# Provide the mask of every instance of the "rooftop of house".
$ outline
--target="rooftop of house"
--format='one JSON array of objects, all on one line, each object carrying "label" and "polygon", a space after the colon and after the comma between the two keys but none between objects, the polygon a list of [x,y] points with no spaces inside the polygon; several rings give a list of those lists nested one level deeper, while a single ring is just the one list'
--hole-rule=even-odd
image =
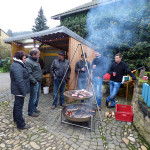
[{"label": "rooftop of house", "polygon": [[9,35],[0,28],[0,33],[1,31],[7,35]]},{"label": "rooftop of house", "polygon": [[51,18],[56,20],[60,20],[60,18],[68,15],[84,11],[88,10],[92,8],[97,7],[101,5],[104,5],[119,1],[121,0],[92,0],[92,1],[79,6],[64,12],[51,17]]}]

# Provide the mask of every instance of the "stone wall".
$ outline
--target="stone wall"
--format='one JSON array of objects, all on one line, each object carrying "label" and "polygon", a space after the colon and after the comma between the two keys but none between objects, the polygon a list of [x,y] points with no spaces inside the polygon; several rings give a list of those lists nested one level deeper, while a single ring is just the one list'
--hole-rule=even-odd
[{"label": "stone wall", "polygon": [[135,85],[133,97],[132,102],[133,111],[134,115],[133,118],[133,122],[140,134],[144,137],[146,141],[150,144],[150,108],[148,108],[148,107],[145,103],[142,97],[142,87],[143,83],[141,83],[137,80],[136,84]]}]

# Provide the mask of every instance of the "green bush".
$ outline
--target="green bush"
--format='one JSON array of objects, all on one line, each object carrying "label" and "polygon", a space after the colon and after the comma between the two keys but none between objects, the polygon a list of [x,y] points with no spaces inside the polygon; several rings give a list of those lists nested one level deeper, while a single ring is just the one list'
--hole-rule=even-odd
[{"label": "green bush", "polygon": [[11,58],[10,57],[6,57],[4,62],[3,65],[3,71],[5,72],[9,72],[10,70],[11,62]]}]

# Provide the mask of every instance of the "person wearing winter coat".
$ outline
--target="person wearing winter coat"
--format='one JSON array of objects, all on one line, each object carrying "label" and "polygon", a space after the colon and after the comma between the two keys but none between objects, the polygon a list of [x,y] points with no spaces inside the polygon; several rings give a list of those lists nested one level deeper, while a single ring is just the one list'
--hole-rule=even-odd
[{"label": "person wearing winter coat", "polygon": [[17,51],[14,56],[13,59],[14,61],[11,66],[10,70],[11,88],[11,92],[15,97],[14,105],[13,110],[13,119],[16,124],[18,129],[25,129],[30,128],[30,125],[26,124],[24,119],[23,118],[23,112],[22,114],[23,109],[25,96],[29,93],[30,89],[30,85],[29,76],[27,69],[24,63],[25,63],[26,59],[26,53],[22,51]]},{"label": "person wearing winter coat", "polygon": [[29,74],[30,84],[30,95],[28,107],[28,115],[32,117],[38,117],[40,113],[40,110],[37,109],[39,101],[39,100],[41,93],[41,85],[43,77],[43,75],[40,65],[39,61],[40,53],[39,49],[37,48],[32,48],[30,51],[30,53],[26,61],[26,66],[28,70]]},{"label": "person wearing winter coat", "polygon": [[[65,60],[66,51],[62,50],[61,49],[58,53],[58,58],[54,59],[50,68],[50,73],[51,71],[54,80],[53,83],[54,83],[53,94],[53,103],[51,108],[54,109],[57,105],[57,96],[58,98],[57,93],[59,89],[60,94],[59,99],[60,106],[65,107],[64,101],[64,97],[63,93],[65,90],[66,82],[67,78],[69,78],[71,71],[70,65],[68,60],[66,58]],[[60,90],[59,87],[59,85],[60,86]],[[67,69],[67,73],[66,71]],[[60,85],[61,84],[61,87]]]}]

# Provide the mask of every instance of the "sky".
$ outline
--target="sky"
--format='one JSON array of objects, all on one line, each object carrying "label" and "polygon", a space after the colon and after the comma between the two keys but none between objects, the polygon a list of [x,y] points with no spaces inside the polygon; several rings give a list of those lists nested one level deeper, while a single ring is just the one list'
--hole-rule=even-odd
[{"label": "sky", "polygon": [[38,14],[38,12],[42,6],[44,14],[47,20],[47,27],[48,25],[51,29],[52,28],[56,26],[61,22],[51,19],[51,16],[53,16],[81,5],[91,1],[93,0],[1,0],[0,6],[0,29],[1,29],[5,32],[7,32],[9,29],[13,31],[11,32],[31,31],[32,30],[32,26],[35,25],[35,19],[37,18]]}]

